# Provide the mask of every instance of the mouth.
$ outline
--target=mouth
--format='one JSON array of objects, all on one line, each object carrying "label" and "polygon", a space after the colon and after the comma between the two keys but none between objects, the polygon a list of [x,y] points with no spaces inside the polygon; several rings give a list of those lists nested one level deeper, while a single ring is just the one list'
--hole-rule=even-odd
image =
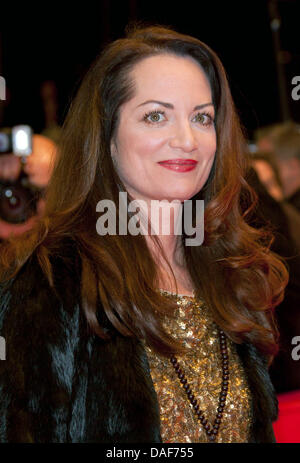
[{"label": "mouth", "polygon": [[193,170],[196,166],[198,162],[194,160],[190,159],[173,159],[169,160],[158,162],[161,166],[174,171],[177,172],[187,172]]},{"label": "mouth", "polygon": [[160,161],[159,164],[163,164],[182,165],[196,165],[197,163],[197,161],[190,159],[169,159],[171,160]]}]

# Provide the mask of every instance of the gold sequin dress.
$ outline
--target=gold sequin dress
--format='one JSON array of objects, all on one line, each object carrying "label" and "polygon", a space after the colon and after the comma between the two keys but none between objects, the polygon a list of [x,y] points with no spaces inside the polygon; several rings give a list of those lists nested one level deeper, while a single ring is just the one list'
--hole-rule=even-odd
[{"label": "gold sequin dress", "polygon": [[[174,298],[177,302],[176,316],[174,320],[168,318],[164,324],[167,331],[185,344],[189,349],[188,353],[183,356],[176,356],[200,408],[211,425],[216,417],[222,378],[222,372],[218,331],[208,308],[203,301],[191,296],[177,295],[164,290],[160,290],[165,297]],[[162,442],[167,443],[186,443],[209,442],[206,433],[199,422],[176,373],[169,359],[163,356],[157,355],[149,346],[145,346],[149,362],[151,375],[158,399],[160,411]],[[225,443],[248,442],[252,418],[252,406],[251,395],[240,359],[236,351],[235,344],[227,338],[227,344],[229,359],[229,385],[223,417],[216,441]]]}]

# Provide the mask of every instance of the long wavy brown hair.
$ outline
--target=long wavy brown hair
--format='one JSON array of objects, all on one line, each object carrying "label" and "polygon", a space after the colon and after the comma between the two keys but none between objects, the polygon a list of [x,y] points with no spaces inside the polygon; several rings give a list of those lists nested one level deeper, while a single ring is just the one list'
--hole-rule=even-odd
[{"label": "long wavy brown hair", "polygon": [[[248,164],[244,138],[231,95],[224,68],[216,54],[206,45],[197,39],[160,26],[132,28],[125,37],[110,44],[97,58],[84,78],[70,107],[65,123],[52,178],[47,190],[46,212],[43,218],[31,232],[2,246],[1,259],[1,278],[12,278],[34,252],[45,275],[53,287],[51,256],[59,254],[62,240],[69,239],[75,244],[80,257],[82,273],[81,285],[82,305],[90,328],[101,337],[107,336],[97,321],[97,300],[100,299],[105,313],[114,327],[125,336],[136,336],[144,339],[157,351],[166,355],[183,349],[164,330],[162,320],[165,315],[172,316],[174,305],[158,292],[158,269],[143,235],[99,235],[96,231],[96,205],[100,199],[109,199],[119,204],[119,191],[126,191],[116,172],[111,158],[110,143],[117,129],[120,106],[134,95],[134,83],[129,76],[135,64],[148,57],[165,53],[192,57],[200,64],[210,82],[216,114],[217,151],[212,169],[205,186],[192,200],[203,199],[205,204],[205,240],[201,246],[184,246],[186,237],[183,231],[182,240],[186,265],[194,285],[196,295],[204,299],[219,327],[236,343],[250,342],[270,358],[277,352],[277,333],[272,314],[274,307],[281,302],[288,277],[286,267],[278,257],[270,251],[270,236],[263,230],[256,230],[246,223],[256,196],[243,178]],[[158,238],[153,236],[155,243],[159,246]]]}]

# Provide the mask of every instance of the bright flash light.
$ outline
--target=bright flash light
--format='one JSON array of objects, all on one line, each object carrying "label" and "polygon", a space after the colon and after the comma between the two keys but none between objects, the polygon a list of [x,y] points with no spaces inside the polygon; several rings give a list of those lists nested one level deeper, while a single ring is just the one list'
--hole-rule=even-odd
[{"label": "bright flash light", "polygon": [[23,130],[19,130],[16,135],[16,144],[20,150],[25,150],[28,146],[28,137],[27,133]]}]

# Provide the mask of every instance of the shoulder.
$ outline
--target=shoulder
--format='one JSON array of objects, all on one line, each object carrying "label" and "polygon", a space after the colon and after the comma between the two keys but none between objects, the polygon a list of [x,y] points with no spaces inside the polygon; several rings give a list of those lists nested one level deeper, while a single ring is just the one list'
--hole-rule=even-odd
[{"label": "shoulder", "polygon": [[52,293],[61,296],[64,292],[59,289],[68,290],[70,286],[73,290],[77,288],[80,278],[80,264],[79,255],[74,245],[68,241],[64,241],[50,256],[50,260],[54,282],[53,288],[50,284],[40,264],[37,251],[34,251],[18,272],[16,276],[11,279],[8,283],[1,285],[2,293],[15,294],[22,300],[26,297],[33,296],[44,293]]},{"label": "shoulder", "polygon": [[[0,288],[0,334],[8,339],[7,344],[8,349],[14,344],[17,349],[16,337],[20,336],[19,342],[30,344],[28,340],[30,338],[38,343],[49,341],[54,341],[53,336],[61,334],[67,325],[65,321],[77,312],[80,299],[80,270],[77,257],[74,253],[73,257],[65,248],[59,250],[56,255],[51,258],[53,268],[54,284],[52,288],[39,263],[36,253],[33,253],[14,278]],[[30,346],[33,347],[33,341]]]},{"label": "shoulder", "polygon": [[[3,429],[0,425],[0,440],[9,441],[31,442],[64,441],[65,428],[54,424],[56,420],[67,423],[74,385],[78,380],[78,357],[88,359],[86,343],[87,337],[86,322],[80,307],[80,286],[78,270],[74,263],[74,257],[65,258],[63,249],[52,259],[55,276],[55,288],[51,287],[40,266],[35,252],[15,277],[2,290],[0,301],[0,335],[5,339],[6,351],[6,360],[0,362],[0,391],[5,400],[0,403],[0,415],[8,417]],[[82,370],[81,377],[86,380],[87,372]],[[88,363],[84,360],[83,367]]]}]

